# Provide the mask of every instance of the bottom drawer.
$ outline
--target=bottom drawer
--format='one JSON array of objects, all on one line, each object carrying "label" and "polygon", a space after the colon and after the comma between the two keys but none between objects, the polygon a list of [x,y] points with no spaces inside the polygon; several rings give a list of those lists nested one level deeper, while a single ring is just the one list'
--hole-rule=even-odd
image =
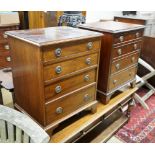
[{"label": "bottom drawer", "polygon": [[109,91],[111,91],[116,88],[122,85],[128,81],[134,79],[136,75],[137,70],[137,66],[135,66],[133,67],[128,69],[120,72],[119,73],[114,75],[110,77],[109,87]]},{"label": "bottom drawer", "polygon": [[9,52],[0,52],[0,68],[10,67],[11,65],[11,61],[10,63],[11,59],[10,54]]},{"label": "bottom drawer", "polygon": [[64,117],[77,110],[83,106],[89,103],[90,102],[95,100],[96,92],[96,85],[86,88],[68,96],[64,97],[52,102],[47,104],[46,107],[46,120],[47,124],[53,123],[53,122],[58,120]]}]

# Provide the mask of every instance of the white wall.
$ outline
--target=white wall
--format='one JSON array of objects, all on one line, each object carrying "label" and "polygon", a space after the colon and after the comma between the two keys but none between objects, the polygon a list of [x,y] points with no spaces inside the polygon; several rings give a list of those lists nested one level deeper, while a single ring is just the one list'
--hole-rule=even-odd
[{"label": "white wall", "polygon": [[113,20],[113,19],[115,15],[120,16],[122,15],[122,12],[120,11],[87,11],[86,16],[86,23],[98,21],[101,19],[109,20]]}]

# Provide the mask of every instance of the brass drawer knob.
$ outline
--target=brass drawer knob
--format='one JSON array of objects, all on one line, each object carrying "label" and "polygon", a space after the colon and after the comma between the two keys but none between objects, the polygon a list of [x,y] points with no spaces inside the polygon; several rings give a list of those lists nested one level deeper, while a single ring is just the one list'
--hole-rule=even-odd
[{"label": "brass drawer knob", "polygon": [[140,35],[139,32],[137,32],[136,35],[137,39]]},{"label": "brass drawer knob", "polygon": [[84,96],[84,100],[85,102],[89,101],[90,97],[89,94],[85,94]]},{"label": "brass drawer knob", "polygon": [[115,66],[118,71],[120,68],[120,64],[116,64]]},{"label": "brass drawer knob", "polygon": [[59,74],[63,71],[62,70],[61,66],[57,66],[55,70],[56,73]]},{"label": "brass drawer knob", "polygon": [[60,93],[62,90],[61,86],[56,86],[55,88],[55,92],[58,93]]},{"label": "brass drawer knob", "polygon": [[7,39],[8,37],[4,32],[3,37],[3,38]]},{"label": "brass drawer knob", "polygon": [[5,45],[4,48],[4,49],[9,50],[10,49],[9,45]]},{"label": "brass drawer knob", "polygon": [[60,57],[61,55],[61,48],[57,48],[55,51],[55,55],[56,57]]},{"label": "brass drawer knob", "polygon": [[93,45],[92,41],[91,43],[90,41],[87,45],[87,48],[88,50],[92,49]]},{"label": "brass drawer knob", "polygon": [[123,42],[124,40],[124,36],[120,36],[119,38],[120,42]]},{"label": "brass drawer knob", "polygon": [[137,47],[137,44],[134,44],[134,48],[136,51]]},{"label": "brass drawer knob", "polygon": [[90,79],[89,75],[85,75],[84,78],[84,79],[87,83]]},{"label": "brass drawer knob", "polygon": [[58,107],[56,110],[56,113],[59,114],[63,113],[63,108],[62,107]]},{"label": "brass drawer knob", "polygon": [[135,62],[135,57],[132,57],[131,60],[133,62]]},{"label": "brass drawer knob", "polygon": [[86,64],[89,65],[91,64],[91,58],[87,58],[86,60]]},{"label": "brass drawer knob", "polygon": [[6,57],[6,61],[9,62],[11,61],[11,57]]},{"label": "brass drawer knob", "polygon": [[117,80],[113,80],[113,84],[116,84],[117,82]]},{"label": "brass drawer knob", "polygon": [[121,55],[122,53],[122,49],[118,49],[117,53],[119,54],[117,55]]}]

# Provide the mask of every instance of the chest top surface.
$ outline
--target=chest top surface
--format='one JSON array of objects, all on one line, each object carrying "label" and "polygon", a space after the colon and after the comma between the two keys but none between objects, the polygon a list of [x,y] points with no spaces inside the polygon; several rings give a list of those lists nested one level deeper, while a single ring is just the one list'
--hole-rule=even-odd
[{"label": "chest top surface", "polygon": [[102,34],[97,32],[87,31],[89,30],[84,30],[76,28],[66,27],[68,26],[64,26],[60,27],[54,27],[44,28],[36,29],[26,30],[8,31],[5,33],[9,36],[13,36],[11,37],[17,38],[36,45],[39,46],[49,45],[52,44],[66,42],[73,41],[77,40],[90,38],[94,37],[98,37],[102,36]]},{"label": "chest top surface", "polygon": [[121,22],[111,21],[105,21],[103,22],[96,22],[84,24],[79,25],[79,27],[83,28],[87,28],[91,30],[95,30],[101,32],[117,33],[122,32],[134,30],[145,28],[145,26],[136,24],[125,23]]}]

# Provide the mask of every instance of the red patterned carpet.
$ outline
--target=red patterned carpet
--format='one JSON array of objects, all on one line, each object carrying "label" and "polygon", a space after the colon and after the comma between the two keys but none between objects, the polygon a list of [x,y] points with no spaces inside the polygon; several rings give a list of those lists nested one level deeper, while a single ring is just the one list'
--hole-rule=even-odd
[{"label": "red patterned carpet", "polygon": [[[146,102],[148,105],[150,109],[151,110],[145,110],[140,104],[136,104],[135,108],[134,106],[131,112],[131,117],[128,123],[123,127],[116,133],[116,137],[123,141],[127,143],[155,143],[155,95],[152,95]],[[144,90],[143,90],[139,93],[142,95],[144,94]]]}]

